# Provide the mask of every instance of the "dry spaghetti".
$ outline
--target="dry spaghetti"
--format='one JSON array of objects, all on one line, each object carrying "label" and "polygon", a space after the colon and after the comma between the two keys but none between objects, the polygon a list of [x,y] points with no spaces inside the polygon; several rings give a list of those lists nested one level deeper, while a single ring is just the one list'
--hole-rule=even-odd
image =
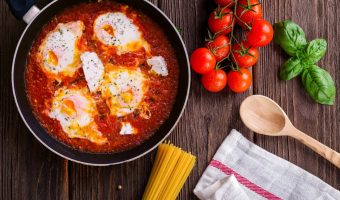
[{"label": "dry spaghetti", "polygon": [[160,145],[158,149],[156,157],[146,189],[143,196],[143,200],[157,200],[161,199],[168,200],[175,200],[184,184],[192,169],[196,161],[196,157],[191,154],[184,151],[170,143],[167,142]]}]

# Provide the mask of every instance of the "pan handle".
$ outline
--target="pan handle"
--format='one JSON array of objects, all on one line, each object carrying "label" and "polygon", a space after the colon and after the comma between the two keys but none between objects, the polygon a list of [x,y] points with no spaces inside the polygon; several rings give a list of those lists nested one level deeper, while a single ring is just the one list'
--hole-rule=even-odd
[{"label": "pan handle", "polygon": [[36,0],[6,0],[6,1],[9,6],[12,13],[16,18],[20,20],[24,20],[26,23],[30,23],[31,21],[40,11],[34,4],[36,3]]}]

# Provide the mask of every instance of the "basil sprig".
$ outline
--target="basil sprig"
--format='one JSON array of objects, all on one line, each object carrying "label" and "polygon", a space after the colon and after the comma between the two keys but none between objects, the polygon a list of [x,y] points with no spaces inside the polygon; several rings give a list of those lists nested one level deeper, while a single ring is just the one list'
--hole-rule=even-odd
[{"label": "basil sprig", "polygon": [[335,84],[330,74],[325,70],[315,65],[325,54],[327,49],[327,42],[323,39],[317,39],[307,42],[303,29],[292,21],[288,20],[285,20],[274,24],[274,41],[288,54],[292,57],[285,62],[280,69],[280,78],[283,80],[290,80],[300,75],[301,75],[303,84],[309,95],[317,102],[321,104],[332,105],[334,104],[336,93],[336,89]]}]

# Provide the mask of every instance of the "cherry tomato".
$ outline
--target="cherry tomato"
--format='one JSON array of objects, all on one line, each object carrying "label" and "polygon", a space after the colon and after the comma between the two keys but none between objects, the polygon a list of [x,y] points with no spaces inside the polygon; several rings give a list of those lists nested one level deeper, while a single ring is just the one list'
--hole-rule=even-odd
[{"label": "cherry tomato", "polygon": [[250,86],[252,81],[252,77],[250,72],[249,70],[241,67],[239,71],[235,71],[233,70],[229,72],[227,77],[228,79],[228,85],[231,90],[236,93],[240,93],[246,91]]},{"label": "cherry tomato", "polygon": [[212,52],[208,51],[210,50],[206,48],[198,48],[192,53],[190,59],[190,63],[192,68],[196,73],[203,74],[209,72],[213,70],[216,64],[216,60],[215,57]]},{"label": "cherry tomato", "polygon": [[247,68],[253,66],[258,60],[259,53],[258,48],[254,47],[253,47],[247,42],[240,42],[242,43],[238,43],[232,46],[232,50],[233,54],[232,58],[235,63],[240,67],[244,67]]},{"label": "cherry tomato", "polygon": [[217,4],[222,7],[223,7],[227,6],[229,8],[233,6],[234,6],[235,2],[235,0],[215,0],[216,4]]},{"label": "cherry tomato", "polygon": [[[261,4],[258,0],[244,0],[240,0],[237,5],[236,12],[237,19],[237,23],[241,26],[245,27],[245,23],[250,26],[251,26],[254,20],[263,17],[263,13],[262,11]],[[248,1],[249,1],[249,5],[248,2]]]},{"label": "cherry tomato", "polygon": [[273,28],[271,24],[267,21],[263,19],[256,19],[254,22],[250,31],[247,35],[247,40],[252,46],[259,47],[264,46],[270,43],[273,38]]},{"label": "cherry tomato", "polygon": [[219,35],[212,41],[210,41],[206,43],[206,47],[215,55],[217,62],[222,60],[228,56],[230,50],[230,46],[229,42],[230,42],[228,37],[224,35]]},{"label": "cherry tomato", "polygon": [[210,14],[208,21],[208,25],[211,32],[223,35],[225,35],[231,32],[232,27],[233,15],[232,11],[228,8],[224,8],[218,7]]},{"label": "cherry tomato", "polygon": [[210,71],[210,72],[203,75],[201,81],[205,89],[206,89],[211,92],[218,92],[224,89],[227,84],[227,76],[225,72],[221,69],[216,70]]}]

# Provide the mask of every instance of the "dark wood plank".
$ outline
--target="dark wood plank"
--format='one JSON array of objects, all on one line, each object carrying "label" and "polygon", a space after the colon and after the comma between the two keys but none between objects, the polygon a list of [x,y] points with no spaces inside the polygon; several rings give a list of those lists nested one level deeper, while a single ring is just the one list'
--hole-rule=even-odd
[{"label": "dark wood plank", "polygon": [[1,40],[0,51],[0,105],[0,128],[1,132],[0,137],[0,186],[0,199],[68,199],[68,162],[52,153],[40,144],[32,135],[28,130],[22,121],[17,111],[12,94],[10,77],[12,60],[16,45],[19,38],[25,27],[24,23],[17,20],[11,15],[5,2],[1,0],[0,5],[1,32],[0,35]]},{"label": "dark wood plank", "polygon": [[[138,199],[142,196],[151,168],[152,161],[155,153],[151,153],[135,161],[117,166],[101,167],[93,167],[72,163],[70,173],[70,199]],[[119,184],[123,188],[118,189]]]},{"label": "dark wood plank", "polygon": [[[324,106],[313,102],[304,89],[299,78],[286,82],[279,80],[277,73],[281,64],[289,57],[277,46],[273,44],[269,46],[261,49],[261,60],[255,68],[255,82],[256,88],[254,93],[259,94],[263,94],[272,98],[280,104],[288,114],[293,123],[300,129],[326,145],[340,152],[340,133],[339,114],[340,100],[338,94],[335,105],[331,106]],[[340,76],[337,70],[340,64],[338,49],[340,47],[339,20],[338,15],[340,11],[339,6],[339,1],[333,0],[329,1],[315,0],[307,1],[281,0],[279,1],[264,1],[264,10],[265,18],[274,23],[284,19],[291,19],[300,25],[305,31],[308,41],[320,37],[328,40],[328,48],[326,56],[317,64],[331,73],[336,82],[337,88],[340,88]],[[334,166],[308,148],[293,139],[285,137],[270,138],[270,137],[255,135],[255,139],[259,145],[272,152],[303,168],[338,189],[340,189],[340,171]]]}]

